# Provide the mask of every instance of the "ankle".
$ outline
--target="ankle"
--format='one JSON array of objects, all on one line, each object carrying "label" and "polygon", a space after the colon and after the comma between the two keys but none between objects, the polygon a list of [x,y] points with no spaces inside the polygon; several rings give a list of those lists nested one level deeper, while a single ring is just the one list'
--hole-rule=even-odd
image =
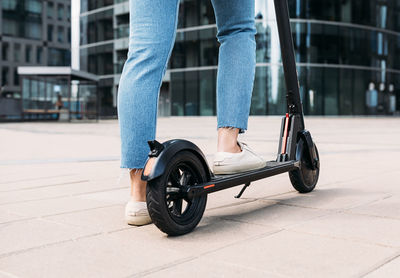
[{"label": "ankle", "polygon": [[131,190],[131,194],[130,195],[131,201],[138,202],[145,202],[146,200],[146,188],[147,182],[142,180],[141,181],[141,177],[143,169],[134,169],[130,171]]},{"label": "ankle", "polygon": [[237,153],[241,152],[241,150],[237,142],[237,138],[239,133],[239,129],[237,128],[219,128],[218,131],[218,137],[217,152],[224,152]]},{"label": "ankle", "polygon": [[217,152],[221,152],[236,153],[240,153],[242,151],[239,145],[236,143],[237,144],[229,145],[219,145],[217,149]]}]

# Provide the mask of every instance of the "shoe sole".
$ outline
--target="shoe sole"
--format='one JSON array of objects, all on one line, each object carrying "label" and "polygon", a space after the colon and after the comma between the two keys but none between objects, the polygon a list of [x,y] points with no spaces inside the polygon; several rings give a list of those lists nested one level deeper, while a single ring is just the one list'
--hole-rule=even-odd
[{"label": "shoe sole", "polygon": [[259,169],[265,167],[267,163],[265,162],[254,165],[250,165],[246,167],[243,167],[243,165],[239,165],[235,167],[230,166],[232,165],[226,166],[214,166],[213,168],[213,172],[215,175],[234,174],[249,171]]},{"label": "shoe sole", "polygon": [[141,226],[149,224],[153,223],[152,222],[151,218],[148,216],[125,216],[125,222],[126,220],[127,224],[137,226]]}]

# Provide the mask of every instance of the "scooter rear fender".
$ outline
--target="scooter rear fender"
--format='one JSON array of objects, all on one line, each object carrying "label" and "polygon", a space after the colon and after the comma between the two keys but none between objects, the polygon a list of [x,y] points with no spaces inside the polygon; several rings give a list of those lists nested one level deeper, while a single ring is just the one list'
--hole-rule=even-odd
[{"label": "scooter rear fender", "polygon": [[210,180],[212,175],[206,159],[204,155],[200,149],[193,143],[189,141],[181,139],[174,139],[162,143],[162,144],[156,141],[149,141],[150,151],[149,156],[146,162],[142,176],[142,180],[150,181],[159,177],[164,173],[166,167],[176,153],[186,150],[191,152],[197,156],[201,162],[207,175],[207,179]]}]

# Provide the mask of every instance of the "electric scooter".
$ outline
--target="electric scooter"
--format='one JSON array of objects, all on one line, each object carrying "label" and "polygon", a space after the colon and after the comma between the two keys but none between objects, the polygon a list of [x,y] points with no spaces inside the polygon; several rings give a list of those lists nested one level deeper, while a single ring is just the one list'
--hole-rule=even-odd
[{"label": "electric scooter", "polygon": [[294,188],[301,193],[311,192],[316,186],[320,170],[320,163],[318,151],[309,131],[305,130],[303,111],[299,90],[299,86],[288,9],[287,0],[274,0],[280,41],[287,94],[287,114],[282,120],[279,142],[278,154],[276,160],[268,162],[264,168],[235,174],[223,175],[214,175],[210,169],[203,153],[195,144],[186,140],[174,139],[161,144],[157,140],[149,141],[150,152],[141,179],[147,182],[147,207],[154,224],[163,232],[172,236],[182,235],[190,232],[197,226],[203,215],[206,206],[207,194],[240,185],[244,185],[236,198],[240,198],[251,182],[287,172]]}]

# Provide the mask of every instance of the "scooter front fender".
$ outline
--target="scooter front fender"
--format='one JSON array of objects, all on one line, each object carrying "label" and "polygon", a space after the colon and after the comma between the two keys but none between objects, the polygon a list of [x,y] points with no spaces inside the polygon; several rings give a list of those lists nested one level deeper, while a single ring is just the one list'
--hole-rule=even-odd
[{"label": "scooter front fender", "polygon": [[151,149],[142,174],[141,180],[150,181],[159,177],[164,173],[166,167],[173,157],[179,152],[185,150],[190,151],[198,157],[202,164],[207,175],[208,180],[210,180],[212,175],[205,157],[201,150],[193,143],[189,141],[181,139],[174,139],[165,142],[161,144],[155,140],[148,142]]}]

